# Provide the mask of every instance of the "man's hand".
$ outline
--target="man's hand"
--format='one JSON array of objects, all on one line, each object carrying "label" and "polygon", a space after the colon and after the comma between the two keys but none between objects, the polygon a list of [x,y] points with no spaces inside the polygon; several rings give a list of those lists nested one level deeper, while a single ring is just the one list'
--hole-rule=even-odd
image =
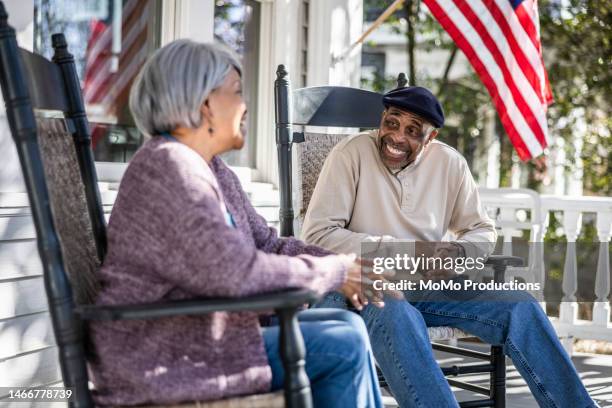
[{"label": "man's hand", "polygon": [[465,257],[465,251],[461,245],[457,243],[451,242],[442,242],[435,245],[433,257],[439,257],[443,259],[446,258],[454,258]]},{"label": "man's hand", "polygon": [[360,312],[369,302],[370,298],[376,307],[384,307],[383,297],[385,293],[397,298],[403,298],[402,293],[395,291],[376,291],[373,286],[374,281],[378,281],[387,282],[385,274],[375,274],[369,270],[372,266],[372,261],[358,258],[348,267],[347,279],[345,283],[339,290],[351,303]]},{"label": "man's hand", "polygon": [[[443,261],[448,258],[459,258],[465,256],[465,251],[459,244],[450,242],[443,242],[432,245],[432,258],[439,258]],[[448,269],[434,269],[425,271],[424,276],[427,279],[436,281],[455,278],[459,275],[454,270]]]},{"label": "man's hand", "polygon": [[460,276],[457,273],[452,270],[448,269],[434,269],[436,270],[431,270],[427,271],[424,275],[426,279],[436,281],[450,279]]},{"label": "man's hand", "polygon": [[361,275],[362,275],[361,268],[361,264],[354,260],[348,267],[347,274],[347,278],[345,282],[339,290],[353,305],[358,311],[362,310],[364,306],[368,304],[367,298],[366,298],[361,291],[362,282]]}]

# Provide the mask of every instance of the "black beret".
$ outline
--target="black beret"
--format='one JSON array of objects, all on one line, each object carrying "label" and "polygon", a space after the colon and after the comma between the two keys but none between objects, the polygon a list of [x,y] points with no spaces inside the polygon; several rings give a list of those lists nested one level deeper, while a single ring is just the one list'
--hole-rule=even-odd
[{"label": "black beret", "polygon": [[398,88],[388,92],[383,97],[383,103],[385,107],[393,106],[413,113],[418,115],[429,121],[435,128],[441,128],[444,123],[444,113],[442,107],[436,97],[426,88],[415,86]]}]

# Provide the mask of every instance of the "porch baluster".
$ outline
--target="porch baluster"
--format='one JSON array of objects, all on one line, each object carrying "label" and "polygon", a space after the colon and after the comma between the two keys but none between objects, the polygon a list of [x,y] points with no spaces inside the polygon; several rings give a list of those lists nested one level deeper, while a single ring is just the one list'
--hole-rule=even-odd
[{"label": "porch baluster", "polygon": [[[578,211],[572,210],[565,210],[563,216],[563,227],[565,231],[567,243],[564,270],[562,286],[564,297],[563,295],[560,311],[560,321],[565,324],[575,325],[578,315],[578,307],[575,294],[577,290],[577,270],[576,241],[581,229],[582,214]],[[561,340],[567,352],[571,355],[573,350],[573,336],[569,335]]]},{"label": "porch baluster", "polygon": [[596,225],[599,239],[599,254],[597,271],[597,275],[595,281],[595,295],[597,296],[593,311],[593,323],[598,326],[608,327],[610,319],[610,305],[608,300],[608,296],[610,292],[610,275],[609,244],[611,233],[612,213],[608,212],[598,212]]},{"label": "porch baluster", "polygon": [[501,229],[503,236],[503,241],[502,254],[506,256],[513,256],[512,243],[512,238],[516,231],[516,229],[509,226],[516,222],[516,208],[501,207],[500,210],[500,223],[502,227]]},{"label": "porch baluster", "polygon": [[534,235],[534,241],[530,244],[534,246],[536,259],[534,263],[534,273],[536,281],[541,283],[540,293],[541,297],[541,301],[539,302],[544,311],[546,312],[546,302],[544,299],[544,292],[546,279],[547,275],[544,257],[545,253],[544,238],[546,235],[549,225],[549,211],[543,209],[542,214],[543,220],[542,218],[539,230]]}]

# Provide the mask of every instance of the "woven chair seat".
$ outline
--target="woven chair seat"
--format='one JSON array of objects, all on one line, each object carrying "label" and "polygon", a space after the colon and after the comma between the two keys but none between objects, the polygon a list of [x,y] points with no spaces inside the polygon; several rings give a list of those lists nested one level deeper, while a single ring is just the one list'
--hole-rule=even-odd
[{"label": "woven chair seat", "polygon": [[437,327],[428,327],[428,332],[430,340],[433,341],[449,340],[467,338],[474,336],[466,332],[456,328],[443,326]]},{"label": "woven chair seat", "polygon": [[156,405],[138,406],[138,408],[284,408],[285,405],[283,391],[278,392],[231,398],[217,401],[203,402],[194,402],[171,405]]}]

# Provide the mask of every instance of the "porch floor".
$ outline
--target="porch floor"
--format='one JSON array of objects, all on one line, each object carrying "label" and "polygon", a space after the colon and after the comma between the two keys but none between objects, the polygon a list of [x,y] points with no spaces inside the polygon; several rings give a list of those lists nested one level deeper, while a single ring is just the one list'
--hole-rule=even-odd
[{"label": "porch floor", "polygon": [[[612,355],[603,355],[583,353],[575,353],[572,359],[589,393],[601,407],[612,407]],[[527,385],[509,359],[507,359],[507,393],[506,408],[537,408],[538,406]],[[448,354],[436,351],[435,355],[438,362],[447,365],[478,361],[470,358]],[[472,375],[461,376],[461,380],[466,380],[482,386],[488,387],[488,375],[484,374]],[[479,394],[452,388],[459,401],[463,401],[482,398]],[[459,346],[465,347],[484,352],[488,352],[488,346],[483,344],[459,341]],[[385,406],[394,407],[394,403]]]}]

